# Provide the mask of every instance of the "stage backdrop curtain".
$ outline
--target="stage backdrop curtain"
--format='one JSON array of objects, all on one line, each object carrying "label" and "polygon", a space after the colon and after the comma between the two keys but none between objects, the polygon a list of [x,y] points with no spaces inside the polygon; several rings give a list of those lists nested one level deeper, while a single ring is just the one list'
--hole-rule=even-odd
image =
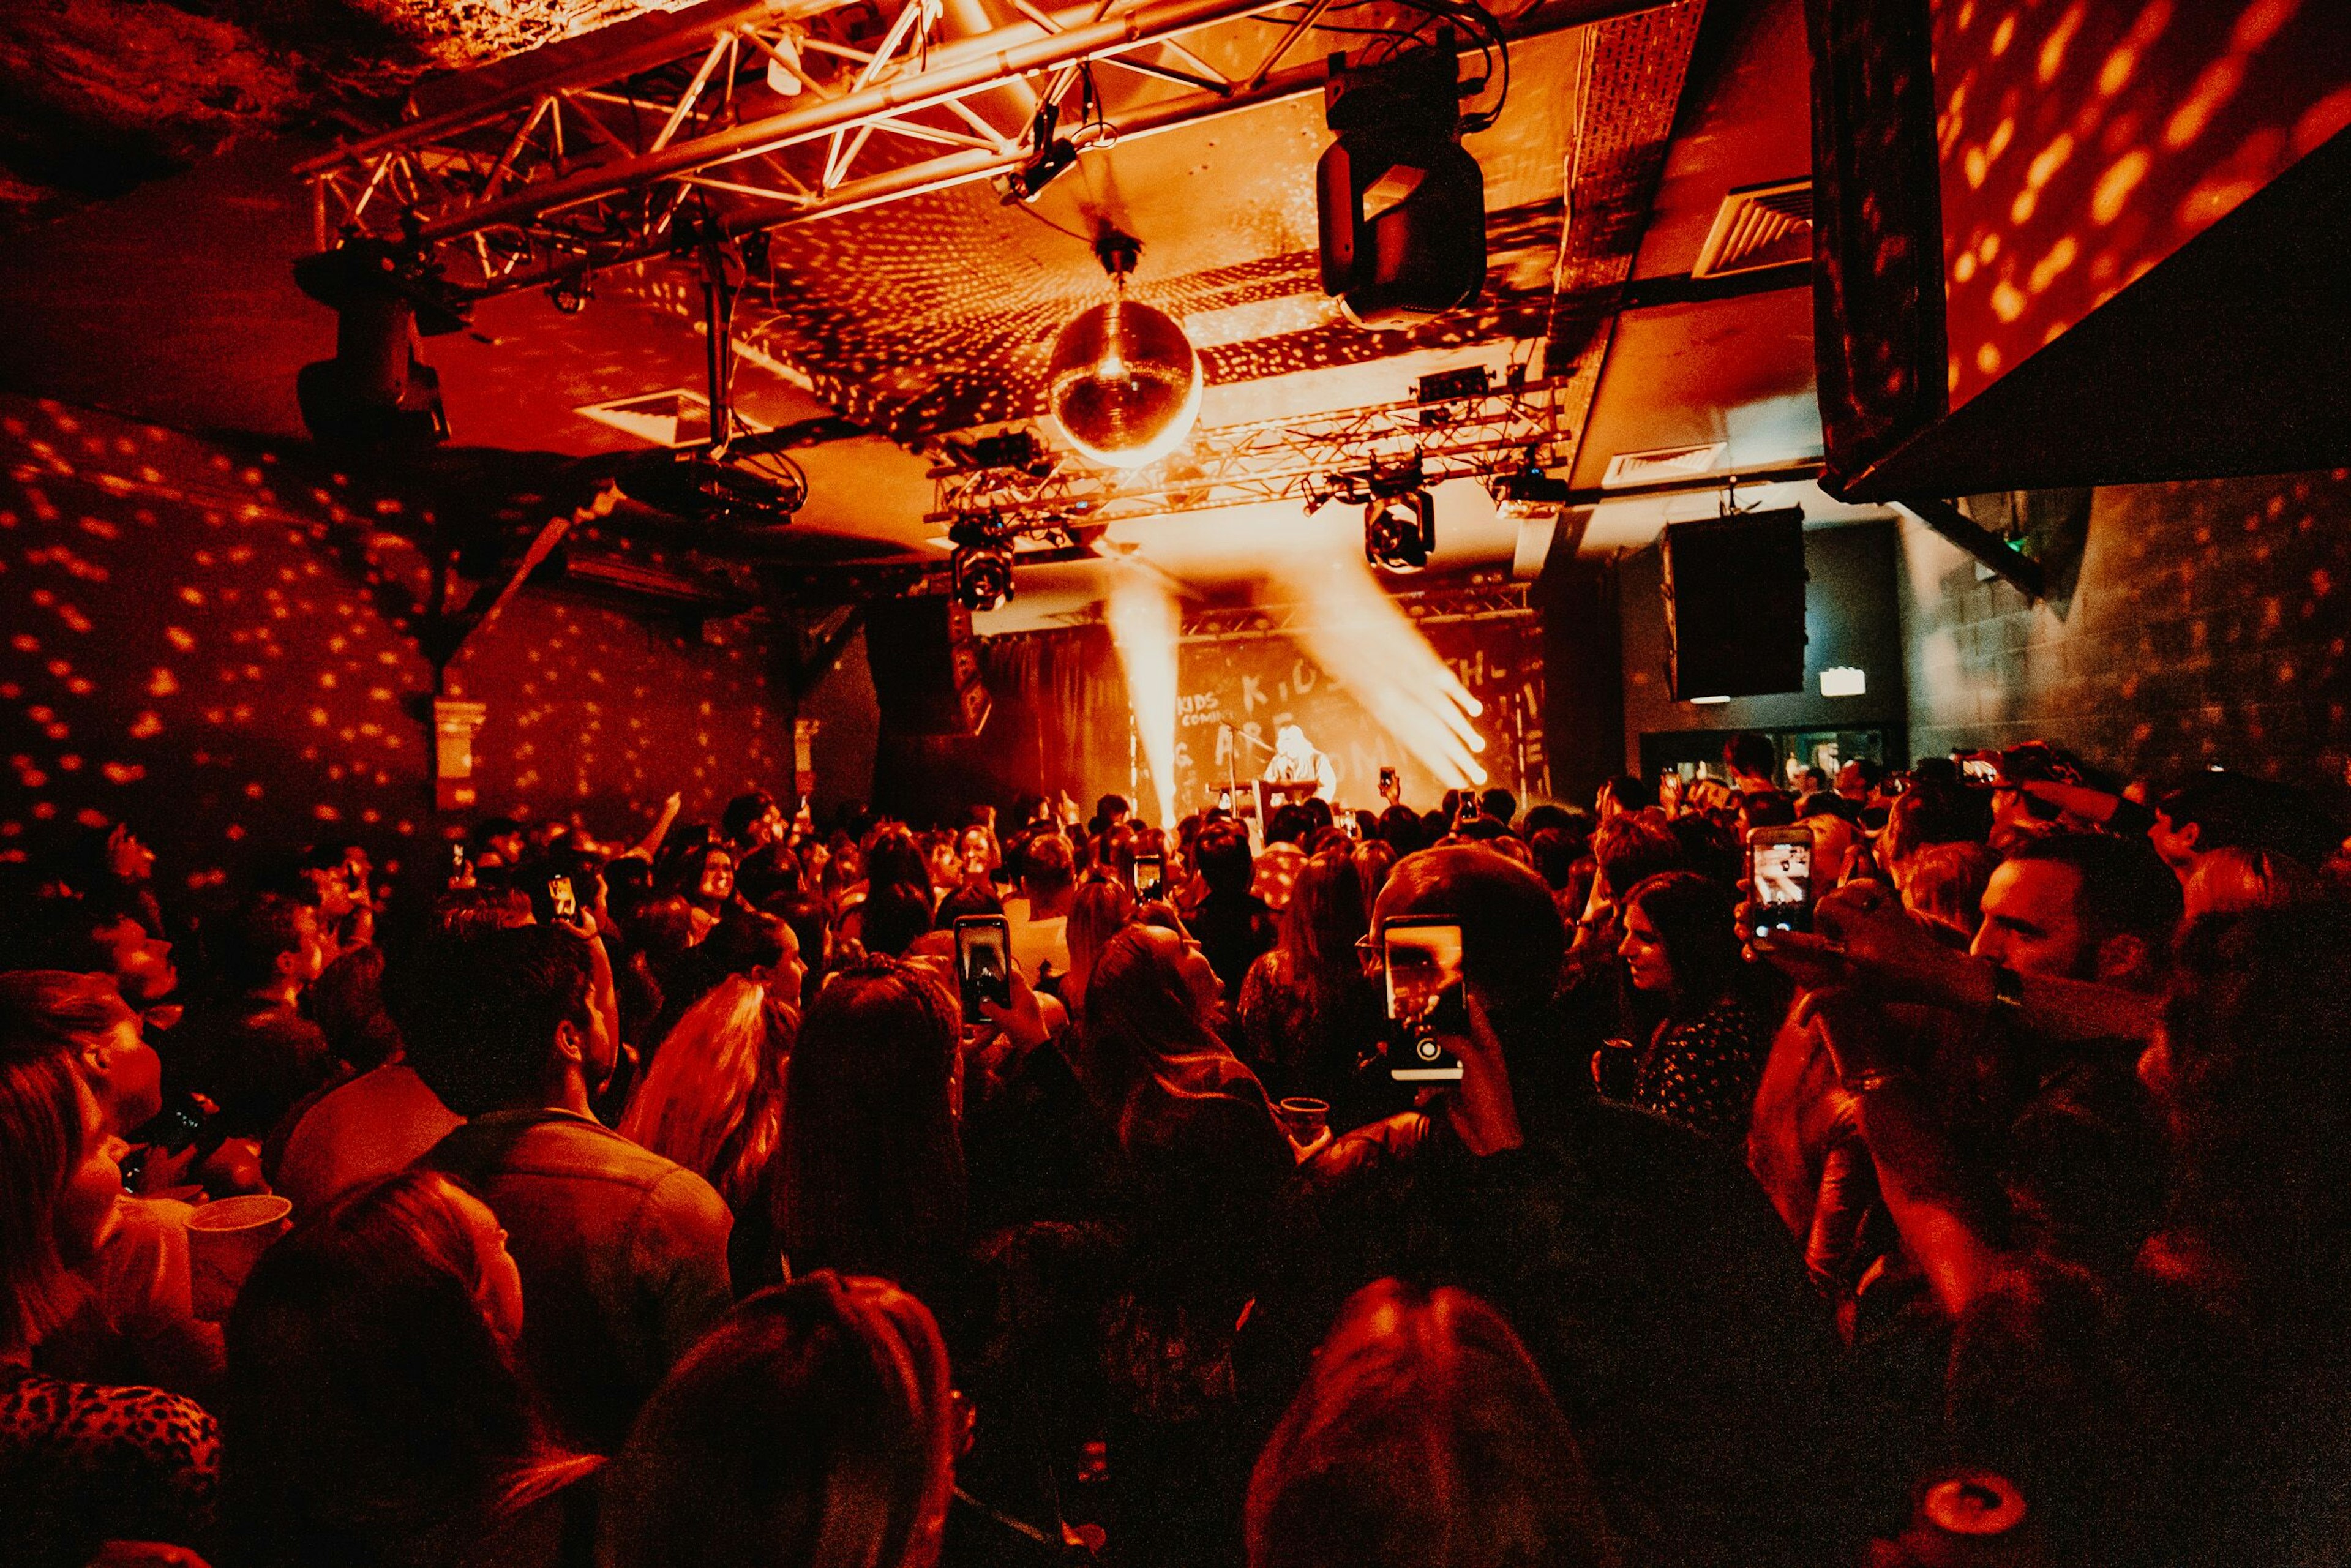
[{"label": "stage backdrop curtain", "polygon": [[917,822],[953,821],[971,802],[991,802],[1005,810],[1020,795],[1069,793],[1091,812],[1094,798],[1104,792],[1129,793],[1129,739],[1131,711],[1123,679],[1106,628],[1089,625],[985,639],[979,643],[979,664],[993,706],[978,737],[923,737],[896,732],[885,719],[879,737],[874,791],[877,810]]}]

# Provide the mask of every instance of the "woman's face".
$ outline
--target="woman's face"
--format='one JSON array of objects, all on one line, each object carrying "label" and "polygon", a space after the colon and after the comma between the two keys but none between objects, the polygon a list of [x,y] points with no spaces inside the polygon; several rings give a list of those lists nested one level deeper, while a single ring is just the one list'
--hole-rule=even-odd
[{"label": "woman's face", "polygon": [[522,1285],[518,1269],[507,1249],[507,1235],[487,1207],[470,1194],[458,1193],[455,1201],[475,1248],[478,1265],[476,1301],[489,1324],[501,1339],[511,1344],[518,1341],[523,1322]]},{"label": "woman's face", "polygon": [[705,860],[697,894],[703,899],[723,901],[730,897],[734,890],[734,868],[731,857],[723,852],[713,852]]},{"label": "woman's face", "polygon": [[933,846],[929,855],[930,875],[935,887],[953,888],[961,882],[963,875],[962,859],[953,841],[942,841]]},{"label": "woman's face", "polygon": [[1625,922],[1625,935],[1619,949],[1635,987],[1642,991],[1665,991],[1672,984],[1672,971],[1661,935],[1637,904],[1629,910]]},{"label": "woman's face", "polygon": [[70,1266],[93,1257],[116,1228],[123,1189],[116,1152],[118,1141],[110,1134],[103,1112],[93,1093],[76,1077],[75,1087],[82,1131],[80,1153],[61,1196],[55,1221],[59,1253]]}]

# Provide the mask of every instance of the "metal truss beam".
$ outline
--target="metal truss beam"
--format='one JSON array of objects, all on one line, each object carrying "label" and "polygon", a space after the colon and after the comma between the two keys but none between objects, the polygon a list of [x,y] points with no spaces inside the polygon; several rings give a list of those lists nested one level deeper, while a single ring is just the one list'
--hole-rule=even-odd
[{"label": "metal truss beam", "polygon": [[1575,379],[1562,378],[1426,403],[1410,400],[1319,414],[1200,430],[1182,452],[1153,467],[1128,474],[1089,468],[1065,455],[1043,476],[1014,468],[935,468],[935,507],[927,519],[946,524],[968,516],[1001,516],[1028,538],[1058,538],[1075,526],[1097,526],[1125,518],[1290,500],[1313,503],[1332,476],[1364,473],[1417,455],[1426,484],[1457,477],[1484,477],[1535,463],[1545,467],[1566,459],[1573,433],[1561,427],[1562,396]]},{"label": "metal truss beam", "polygon": [[[999,124],[1002,89],[1020,85],[1031,100],[1055,102],[1080,151],[1319,89],[1329,76],[1326,60],[1290,61],[1327,0],[1098,0],[1051,13],[1024,3],[1021,19],[976,37],[944,37],[939,0],[907,0],[872,49],[842,44],[825,25],[838,0],[708,0],[684,12],[641,17],[481,71],[480,92],[443,91],[464,101],[298,166],[311,187],[319,247],[358,235],[413,244],[460,293],[484,297],[667,253],[689,201],[710,205],[694,220],[737,234],[856,210],[1004,173],[1030,161],[1029,126]],[[1247,69],[1219,69],[1184,37],[1271,12],[1285,26],[1270,43],[1246,50]],[[1657,0],[1552,0],[1520,15],[1513,37],[1530,37],[1646,8]],[[1080,110],[1085,69],[1097,66],[1126,72],[1142,95],[1091,121]]]}]

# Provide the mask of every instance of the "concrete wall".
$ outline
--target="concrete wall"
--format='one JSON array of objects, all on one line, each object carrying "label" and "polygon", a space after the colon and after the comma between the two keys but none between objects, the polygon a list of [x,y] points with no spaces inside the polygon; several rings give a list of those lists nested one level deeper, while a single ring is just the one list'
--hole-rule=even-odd
[{"label": "concrete wall", "polygon": [[1909,518],[1901,527],[1900,592],[1913,755],[2010,744],[2036,735],[2063,742],[2121,773],[2162,781],[2216,764],[2326,788],[2343,785],[2351,750],[2351,663],[2345,658],[2351,602],[2351,470],[2327,473],[2101,489],[2094,497],[2078,580],[2068,595],[2035,606],[2001,581],[1981,581],[1971,560]]}]

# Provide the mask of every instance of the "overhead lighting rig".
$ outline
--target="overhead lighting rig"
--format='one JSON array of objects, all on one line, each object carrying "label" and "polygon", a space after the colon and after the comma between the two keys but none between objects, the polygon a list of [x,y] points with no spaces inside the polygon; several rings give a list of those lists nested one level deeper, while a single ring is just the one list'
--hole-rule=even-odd
[{"label": "overhead lighting rig", "polygon": [[974,517],[958,521],[948,532],[954,549],[950,569],[954,597],[973,612],[999,610],[1014,597],[1014,546],[1016,530],[1008,521],[999,517]]},{"label": "overhead lighting rig", "polygon": [[1369,564],[1393,574],[1411,574],[1426,569],[1437,547],[1434,504],[1421,456],[1416,452],[1405,458],[1374,465],[1364,471],[1327,476],[1311,487],[1306,510],[1310,516],[1331,501],[1364,507],[1364,556]]}]

